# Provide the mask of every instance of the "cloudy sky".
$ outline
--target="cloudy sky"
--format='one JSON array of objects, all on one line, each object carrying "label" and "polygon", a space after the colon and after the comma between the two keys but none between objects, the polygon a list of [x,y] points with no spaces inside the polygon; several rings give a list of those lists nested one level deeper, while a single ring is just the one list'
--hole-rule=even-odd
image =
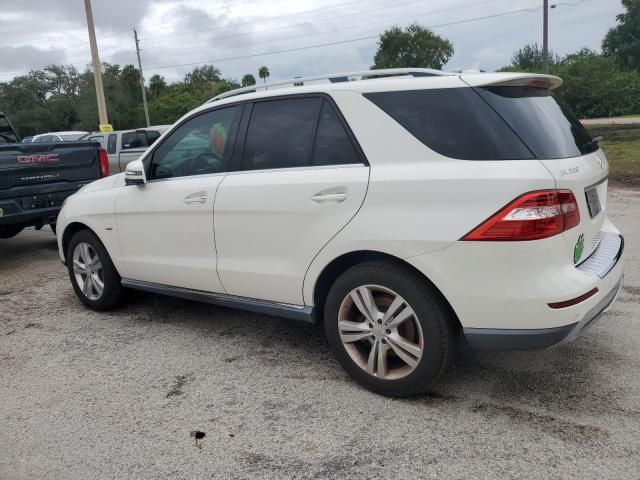
[{"label": "cloudy sky", "polygon": [[[371,65],[378,35],[392,24],[405,25],[415,22],[428,26],[454,43],[455,53],[446,68],[453,70],[470,68],[478,64],[484,70],[493,70],[508,63],[514,50],[527,43],[542,41],[542,0],[92,0],[93,10],[101,61],[121,64],[136,63],[132,28],[136,27],[141,41],[143,68],[147,79],[156,72],[170,81],[180,79],[197,64],[213,63],[222,70],[224,76],[237,79],[247,72],[256,75],[260,65],[267,65],[271,72],[271,80],[343,71],[366,69]],[[0,80],[5,80],[52,63],[72,64],[82,70],[90,61],[90,56],[83,0],[0,0]],[[615,23],[615,16],[622,11],[620,0],[549,0],[558,6],[550,11],[550,43],[552,50],[561,55],[586,47],[599,50],[603,36]]]}]

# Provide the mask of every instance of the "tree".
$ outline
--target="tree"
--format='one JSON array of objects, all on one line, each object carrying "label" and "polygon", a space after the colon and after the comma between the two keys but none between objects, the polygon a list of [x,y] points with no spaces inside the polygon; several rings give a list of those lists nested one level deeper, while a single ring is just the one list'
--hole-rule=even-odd
[{"label": "tree", "polygon": [[[511,66],[513,70],[524,71],[541,71],[544,66],[544,56],[542,48],[536,43],[528,44],[514,53],[511,59]],[[550,66],[551,66],[560,62],[559,57],[552,51],[548,51],[548,61]]]},{"label": "tree", "polygon": [[212,65],[206,65],[194,68],[192,72],[185,74],[184,83],[190,84],[196,88],[200,88],[206,84],[211,84],[220,81],[221,71]]},{"label": "tree", "polygon": [[251,86],[256,84],[256,82],[255,77],[251,74],[245,74],[242,78],[241,83],[243,87]]},{"label": "tree", "polygon": [[[640,111],[640,72],[623,70],[613,57],[602,55],[586,48],[562,58],[554,56],[549,69],[551,74],[563,78],[563,85],[552,93],[579,118],[588,118],[605,117],[634,114]],[[502,68],[501,71],[528,71],[536,73],[542,72],[541,55],[535,54],[535,45],[530,48],[526,46],[514,53],[511,65]],[[534,55],[522,54],[533,50]]]},{"label": "tree", "polygon": [[425,68],[442,69],[454,52],[453,46],[448,40],[437,35],[427,28],[414,23],[403,30],[396,25],[382,33],[378,42],[378,48],[374,57],[373,69],[420,67]]},{"label": "tree", "polygon": [[160,97],[167,87],[165,79],[161,75],[155,74],[149,79],[149,86],[150,94],[151,98],[156,98]]},{"label": "tree", "polygon": [[617,18],[618,25],[610,30],[606,35],[602,45],[604,55],[613,57],[622,67],[630,69],[640,70],[640,1],[636,0],[621,0],[626,12],[618,15]]},{"label": "tree", "polygon": [[266,85],[266,79],[270,76],[270,72],[268,68],[269,67],[263,66],[259,68],[259,76],[264,82]]}]

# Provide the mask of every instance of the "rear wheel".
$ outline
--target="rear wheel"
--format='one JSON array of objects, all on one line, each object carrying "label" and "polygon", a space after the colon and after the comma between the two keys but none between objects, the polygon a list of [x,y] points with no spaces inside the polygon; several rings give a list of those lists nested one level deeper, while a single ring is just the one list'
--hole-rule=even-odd
[{"label": "rear wheel", "polygon": [[121,279],[114,266],[107,251],[96,235],[88,230],[81,230],[73,235],[70,241],[66,257],[70,279],[76,294],[83,303],[94,310],[108,310],[118,305],[122,298],[122,292]]},{"label": "rear wheel", "polygon": [[13,237],[20,233],[23,229],[23,227],[7,226],[3,226],[5,227],[0,227],[0,239],[8,239]]},{"label": "rear wheel", "polygon": [[342,365],[353,378],[366,387],[378,393],[394,396],[406,396],[424,392],[441,376],[453,357],[455,342],[451,314],[445,304],[428,283],[417,274],[392,263],[372,262],[353,267],[339,277],[329,292],[325,306],[325,328],[327,336],[336,356]]}]

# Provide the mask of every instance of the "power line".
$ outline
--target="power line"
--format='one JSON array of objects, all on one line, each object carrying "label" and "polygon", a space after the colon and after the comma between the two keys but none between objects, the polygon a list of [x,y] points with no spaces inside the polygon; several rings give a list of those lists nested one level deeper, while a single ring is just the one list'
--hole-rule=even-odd
[{"label": "power line", "polygon": [[[302,15],[330,8],[335,8],[368,0],[352,0],[338,4],[333,4],[320,8],[302,11],[280,16],[268,17],[263,21],[272,21],[287,17]],[[255,25],[255,21],[247,22],[209,29],[190,31],[183,34],[169,34],[140,38],[140,41],[150,38],[156,38],[168,36],[176,36],[201,32],[206,31],[214,31],[231,28],[235,28],[246,25]],[[412,0],[407,2],[374,9],[374,11],[412,4],[422,2],[427,0]],[[102,52],[118,51],[121,46],[114,46],[101,49]],[[131,33],[132,29],[128,29],[102,38],[107,38],[124,33]],[[265,4],[281,2],[286,0],[271,0],[264,2],[260,2],[257,4]],[[67,60],[72,60],[75,58],[81,58],[86,56],[86,54],[76,55],[67,58],[63,57]],[[353,13],[345,16],[351,16],[365,13],[369,13],[366,9],[358,12]],[[30,57],[26,59],[34,58],[49,54],[50,53],[43,53]],[[194,18],[203,17],[209,15],[201,15],[187,18]],[[43,67],[52,63],[48,62],[47,64],[42,64]],[[280,29],[283,27],[278,27],[274,29]],[[81,45],[86,47],[86,43]],[[112,58],[112,56],[103,58]],[[333,17],[336,18],[343,18],[341,17]],[[74,48],[72,46],[67,48]],[[242,4],[247,5],[248,3]]]},{"label": "power line", "polygon": [[[365,25],[352,26],[331,30],[319,32],[306,35],[318,35],[324,33],[347,30],[384,23],[388,23],[399,20],[441,13],[493,3],[503,0],[484,0],[484,1],[442,9],[425,12],[417,14],[413,14],[408,17],[405,15],[391,19],[385,19],[384,21],[370,22]],[[308,22],[294,24],[249,32],[230,35],[210,37],[192,42],[181,42],[180,46],[190,45],[199,43],[226,39],[257,34],[297,27],[306,26]],[[314,20],[314,24],[329,21],[334,21],[340,19],[372,13],[378,11],[396,7],[405,6],[416,3],[419,3],[425,0],[413,0],[406,3],[383,7],[370,10],[355,12],[339,16],[335,16]],[[146,47],[151,48],[167,46],[170,44],[152,44]],[[287,40],[294,38],[302,38],[300,37],[289,37]]]},{"label": "power line", "polygon": [[[278,50],[254,54],[194,62],[179,64],[147,68],[147,71],[152,70],[160,70],[178,67],[199,65],[209,63],[219,63],[223,62],[291,52],[357,42],[379,38],[379,34],[374,35],[339,41],[306,46],[290,49]],[[524,8],[516,10],[477,17],[434,25],[428,26],[428,28],[438,28],[467,23],[519,13],[540,11],[541,7],[534,8]],[[362,28],[370,25],[374,25],[375,23],[370,23],[357,27],[347,27],[331,31],[320,32],[310,35],[319,35],[355,28]],[[427,12],[417,15],[413,14],[411,18],[422,16],[435,13],[436,12]],[[565,6],[574,6],[589,0],[580,0],[574,5],[564,4],[558,4]],[[244,48],[257,44],[246,44],[239,47],[231,47],[227,50],[235,48]],[[71,66],[87,65],[90,62],[81,62],[83,63],[69,64]],[[476,4],[465,5],[466,7],[475,6],[482,3],[489,3],[489,1]],[[28,73],[28,71],[13,71],[8,73]],[[288,41],[297,37],[290,37],[279,41]],[[386,23],[393,20],[385,20],[387,21],[377,23]],[[297,38],[311,36],[308,34]],[[112,56],[103,58],[111,58],[116,55]],[[260,45],[265,42],[259,42]]]},{"label": "power line", "polygon": [[[426,1],[427,0],[409,0],[411,1],[369,9],[362,10],[343,15],[335,16],[314,20],[314,23],[319,23],[368,14],[389,9],[402,7]],[[186,45],[190,45],[204,42],[231,38],[251,35],[255,33],[257,34],[307,25],[308,21],[300,23],[265,29],[253,32],[248,32],[229,35],[218,37],[211,37],[193,42],[181,43],[181,46]],[[501,0],[484,0],[484,1],[426,12],[416,16],[440,13],[492,3]],[[118,52],[113,55],[103,56],[103,59],[109,59],[117,56],[125,51],[129,51],[129,46],[117,46],[100,49],[102,53],[109,52]],[[86,53],[65,58],[65,61],[69,62],[79,58],[86,58]],[[151,48],[172,45],[170,44],[150,44],[145,48]],[[52,63],[51,62],[35,66],[31,68],[44,68]],[[203,31],[214,31],[223,28],[230,28],[231,26],[226,26]],[[88,62],[68,63],[70,65],[82,65]],[[347,28],[333,30],[331,31],[350,30],[354,27],[345,27]],[[396,17],[398,20],[407,18],[404,16],[402,17]],[[306,14],[315,10],[300,12]],[[319,35],[324,32],[319,32],[310,35]],[[351,4],[364,0],[354,0]],[[373,24],[381,24],[386,22],[376,22]],[[179,56],[182,54],[176,54],[168,56]],[[305,35],[293,38],[303,38]],[[242,46],[248,46],[251,44],[245,44]],[[264,3],[275,3],[273,1]],[[240,25],[245,24],[237,24],[232,27]],[[124,32],[131,32],[131,29]],[[266,21],[274,20],[271,18]],[[344,3],[338,6],[346,5]]]},{"label": "power line", "polygon": [[[235,60],[271,55],[299,51],[322,47],[339,45],[361,41],[375,39],[379,38],[379,34],[339,41],[294,48],[240,56],[207,60],[203,61],[153,67],[146,69],[156,71],[171,68],[200,65],[203,64],[212,64]],[[541,8],[535,10],[529,9],[522,9],[490,15],[435,25],[428,26],[428,28],[436,28],[473,22],[485,19],[510,15],[518,13],[535,11]]]},{"label": "power line", "polygon": [[[413,20],[422,16],[431,15],[445,11],[458,9],[456,8],[432,11],[415,14],[409,16],[405,15],[403,16],[376,22],[369,22],[365,24],[358,25],[326,30],[310,34],[305,34],[279,39],[268,40],[256,43],[256,42],[247,43],[222,49],[217,49],[217,51],[222,51],[233,50],[239,48],[244,48],[256,45],[261,45],[265,43],[269,43],[279,41],[285,41],[289,42],[295,40],[312,36],[325,35],[331,33],[341,32],[349,30],[366,28],[371,26],[383,24],[387,25],[391,22],[402,20]],[[498,0],[489,0],[468,5],[469,6],[475,6],[493,2]],[[184,54],[174,54],[166,55],[166,54],[162,57],[171,57],[180,56]],[[214,40],[218,40],[225,37],[218,37]],[[191,43],[200,43],[198,42],[188,42]],[[210,40],[202,40],[206,42]],[[186,44],[181,44],[182,46]],[[150,46],[154,47],[155,45]]]},{"label": "power line", "polygon": [[[300,15],[304,15],[329,9],[338,8],[368,0],[349,0],[351,1],[342,2],[335,4],[326,5],[322,7],[293,13],[266,18],[265,21],[269,21],[280,20],[284,18],[293,17]],[[191,35],[195,33],[214,31],[229,28],[236,28],[247,25],[255,25],[255,20],[244,22],[226,26],[218,27],[213,29],[193,30],[183,33],[176,33],[147,36],[140,39],[144,40],[152,38],[173,37],[183,35]],[[413,0],[408,3],[416,3],[426,0]]]}]

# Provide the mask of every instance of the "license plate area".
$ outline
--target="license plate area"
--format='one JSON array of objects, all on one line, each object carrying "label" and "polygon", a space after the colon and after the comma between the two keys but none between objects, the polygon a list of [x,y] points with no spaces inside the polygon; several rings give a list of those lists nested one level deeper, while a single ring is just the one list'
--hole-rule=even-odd
[{"label": "license plate area", "polygon": [[602,210],[600,201],[597,189],[597,185],[585,189],[585,194],[588,207],[591,218],[596,217]]}]

